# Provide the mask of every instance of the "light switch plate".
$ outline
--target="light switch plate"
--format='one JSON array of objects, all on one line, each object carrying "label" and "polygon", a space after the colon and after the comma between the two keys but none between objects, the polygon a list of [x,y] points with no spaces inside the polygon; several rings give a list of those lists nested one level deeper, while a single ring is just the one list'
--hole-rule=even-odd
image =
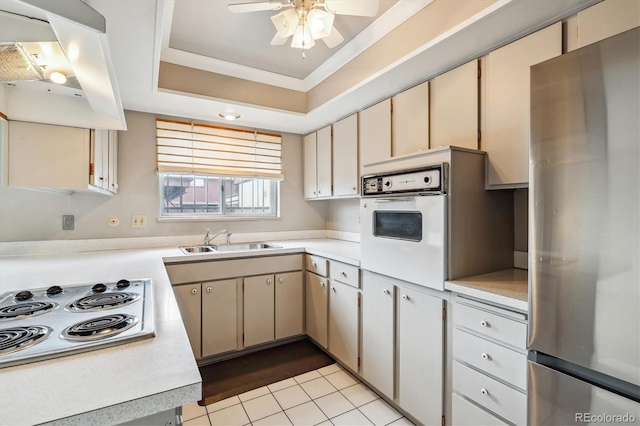
[{"label": "light switch plate", "polygon": [[139,215],[132,215],[131,218],[131,227],[134,228],[146,228],[147,226],[147,215],[143,215],[137,214]]}]

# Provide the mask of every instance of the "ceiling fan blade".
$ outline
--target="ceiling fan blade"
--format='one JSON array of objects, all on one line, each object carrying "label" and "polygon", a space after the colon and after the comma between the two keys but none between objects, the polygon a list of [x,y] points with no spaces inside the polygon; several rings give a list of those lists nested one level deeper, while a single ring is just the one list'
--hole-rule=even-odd
[{"label": "ceiling fan blade", "polygon": [[343,37],[335,27],[333,27],[329,35],[323,38],[322,39],[329,48],[331,48],[335,47],[340,44],[344,41]]},{"label": "ceiling fan blade", "polygon": [[279,10],[283,7],[283,3],[280,1],[271,0],[269,1],[253,2],[247,3],[243,3],[229,4],[228,7],[229,11],[233,13],[241,13],[261,11],[275,10]]},{"label": "ceiling fan blade", "polygon": [[284,45],[289,37],[281,37],[277,32],[269,44],[274,45]]},{"label": "ceiling fan blade", "polygon": [[328,12],[336,14],[362,16],[367,16],[372,17],[377,14],[379,6],[379,0],[325,0],[324,7]]}]

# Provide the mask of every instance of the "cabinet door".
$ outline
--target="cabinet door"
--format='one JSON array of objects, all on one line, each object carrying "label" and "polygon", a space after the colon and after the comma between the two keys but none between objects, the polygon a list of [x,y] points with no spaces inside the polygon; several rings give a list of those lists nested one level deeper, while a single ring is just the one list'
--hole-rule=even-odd
[{"label": "cabinet door", "polygon": [[247,347],[275,340],[274,339],[274,275],[264,275],[244,278],[244,346]]},{"label": "cabinet door", "polygon": [[389,159],[391,156],[391,100],[387,99],[360,112],[359,113],[359,125],[358,130],[361,147],[360,152],[360,163],[361,167]]},{"label": "cabinet door", "polygon": [[8,155],[8,186],[19,186],[57,188],[74,188],[87,189],[89,182],[90,130],[84,129],[15,121],[9,121],[8,140],[9,144]]},{"label": "cabinet door", "polygon": [[391,155],[396,156],[414,153],[429,149],[429,82],[425,82],[396,95],[392,99],[392,151]]},{"label": "cabinet door", "polygon": [[112,129],[109,133],[109,169],[108,174],[109,180],[109,184],[107,189],[113,192],[113,193],[117,193],[118,189],[117,169],[118,159],[118,132]]},{"label": "cabinet door", "polygon": [[333,124],[333,153],[332,157],[333,167],[333,196],[340,196],[357,195],[359,186],[358,151],[358,125],[357,114],[354,114]]},{"label": "cabinet door", "polygon": [[536,64],[560,55],[562,51],[562,23],[557,23],[492,52],[487,57],[483,75],[486,85],[485,129],[482,136],[482,147],[488,154],[487,171],[487,187],[524,187],[528,185],[528,178],[530,114],[530,67]]},{"label": "cabinet door", "polygon": [[430,148],[442,146],[455,146],[478,150],[478,132],[479,128],[478,113],[478,61],[474,60],[436,77],[430,81],[429,93],[430,99]]},{"label": "cabinet door", "polygon": [[238,349],[237,344],[238,331],[237,326],[237,284],[235,279],[202,283],[202,356],[204,357]]},{"label": "cabinet door", "polygon": [[303,334],[303,276],[301,271],[300,271],[275,275],[275,338],[280,339],[292,336]]},{"label": "cabinet door", "polygon": [[317,198],[317,161],[316,146],[317,136],[315,132],[314,133],[304,136],[303,141],[303,151],[304,159],[303,157],[304,177],[304,197],[308,199],[311,198]]},{"label": "cabinet door", "polygon": [[366,273],[363,278],[362,311],[362,343],[361,370],[363,378],[388,397],[393,399],[394,381],[394,285],[380,280]]},{"label": "cabinet door", "polygon": [[316,154],[317,152],[317,197],[330,197],[332,194],[332,129],[330,125],[317,131]]},{"label": "cabinet door", "polygon": [[582,11],[577,14],[577,29],[578,47],[583,47],[634,28],[640,26],[640,2],[637,0],[606,0]]},{"label": "cabinet door", "polygon": [[323,347],[327,348],[327,339],[328,291],[328,280],[312,273],[306,272],[306,333],[319,344]]},{"label": "cabinet door", "polygon": [[185,326],[192,350],[196,359],[201,358],[201,287],[199,283],[194,285],[188,285],[174,286],[173,288],[176,298],[183,323]]},{"label": "cabinet door", "polygon": [[328,349],[330,353],[354,371],[358,372],[358,351],[359,335],[358,331],[359,305],[359,291],[352,287],[332,281],[330,284],[331,289],[329,299],[329,329],[328,334],[329,338]]},{"label": "cabinet door", "polygon": [[398,398],[399,405],[423,424],[438,424],[443,414],[443,395],[444,355],[443,342],[444,336],[443,309],[444,303],[442,299],[406,288],[398,288],[399,295],[398,304]]}]

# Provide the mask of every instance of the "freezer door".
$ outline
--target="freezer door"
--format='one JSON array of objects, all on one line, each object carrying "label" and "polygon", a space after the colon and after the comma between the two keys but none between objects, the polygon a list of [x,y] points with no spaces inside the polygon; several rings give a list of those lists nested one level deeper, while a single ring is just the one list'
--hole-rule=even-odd
[{"label": "freezer door", "polygon": [[528,361],[529,380],[528,389],[528,423],[532,425],[563,425],[586,424],[617,424],[640,425],[640,403],[639,403],[536,363]]},{"label": "freezer door", "polygon": [[530,240],[531,244],[529,348],[585,367],[636,385],[640,385],[640,225],[640,101],[640,28],[531,67],[531,129]]}]

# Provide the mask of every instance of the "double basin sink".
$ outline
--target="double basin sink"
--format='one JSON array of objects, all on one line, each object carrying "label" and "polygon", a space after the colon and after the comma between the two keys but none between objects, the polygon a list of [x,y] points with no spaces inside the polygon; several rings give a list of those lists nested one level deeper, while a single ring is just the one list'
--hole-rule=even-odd
[{"label": "double basin sink", "polygon": [[252,251],[269,249],[280,248],[282,247],[277,245],[266,243],[240,243],[236,244],[203,245],[183,247],[179,248],[186,254],[200,254],[220,252]]}]

